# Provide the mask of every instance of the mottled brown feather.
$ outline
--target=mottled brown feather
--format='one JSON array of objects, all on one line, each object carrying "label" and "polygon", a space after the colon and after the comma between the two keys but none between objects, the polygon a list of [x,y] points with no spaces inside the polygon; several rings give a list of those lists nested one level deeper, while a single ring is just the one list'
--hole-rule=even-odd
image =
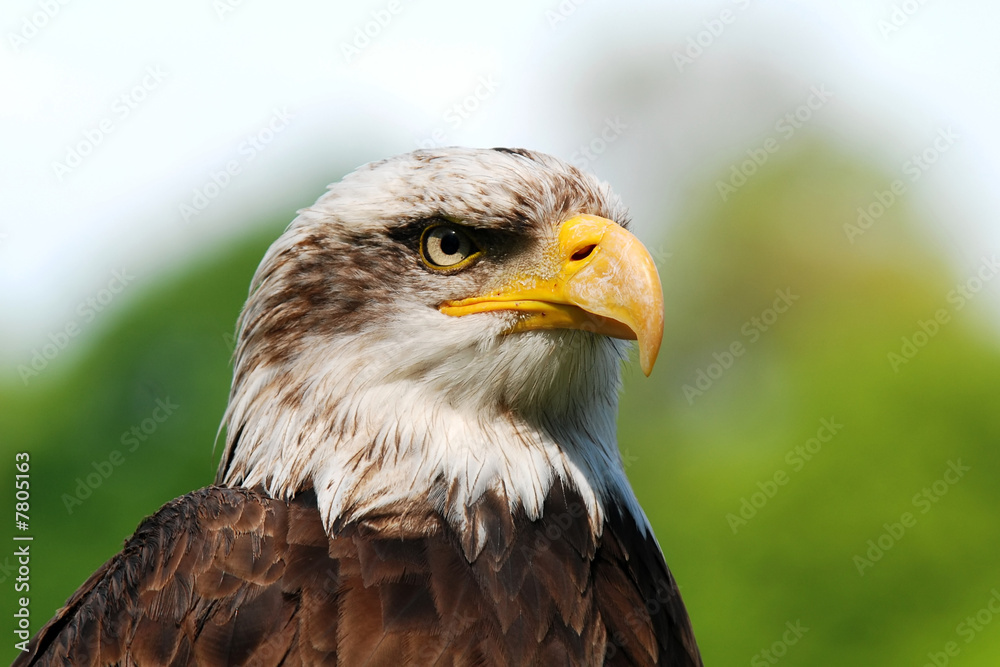
[{"label": "mottled brown feather", "polygon": [[[701,664],[679,594],[651,536],[641,533],[628,516],[613,507],[599,537],[577,525],[588,520],[575,509],[581,498],[557,483],[540,519],[532,521],[522,514],[509,515],[506,503],[491,497],[475,512],[494,526],[503,526],[474,561],[467,559],[463,538],[433,513],[409,512],[406,522],[382,517],[343,526],[332,539],[325,533],[313,493],[305,492],[289,502],[273,499],[258,490],[212,486],[173,501],[142,523],[122,551],[91,577],[34,639],[15,665],[353,665],[587,665],[608,664],[692,666]],[[508,512],[508,517],[484,517],[491,512]]]}]

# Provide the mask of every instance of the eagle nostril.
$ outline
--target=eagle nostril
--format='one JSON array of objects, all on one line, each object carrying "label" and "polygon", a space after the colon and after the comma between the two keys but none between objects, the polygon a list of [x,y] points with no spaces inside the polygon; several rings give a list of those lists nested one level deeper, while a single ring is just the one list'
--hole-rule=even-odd
[{"label": "eagle nostril", "polygon": [[580,249],[574,253],[570,258],[574,261],[579,261],[584,259],[591,255],[597,245],[591,244]]}]

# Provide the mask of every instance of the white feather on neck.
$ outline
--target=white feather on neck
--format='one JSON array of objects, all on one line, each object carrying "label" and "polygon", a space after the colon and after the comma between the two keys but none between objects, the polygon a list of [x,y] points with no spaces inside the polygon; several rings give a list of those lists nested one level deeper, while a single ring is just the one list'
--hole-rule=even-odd
[{"label": "white feather on neck", "polygon": [[465,510],[490,489],[502,492],[514,513],[521,506],[530,518],[536,519],[556,478],[581,493],[594,534],[600,534],[607,501],[612,498],[647,532],[649,525],[628,483],[616,444],[617,398],[623,342],[600,340],[582,332],[536,332],[502,335],[510,322],[498,313],[453,319],[428,308],[396,304],[399,315],[388,325],[330,339],[307,340],[300,353],[279,365],[252,368],[234,390],[225,418],[228,447],[234,447],[224,482],[244,486],[263,485],[273,496],[288,498],[304,488],[314,488],[327,530],[338,520],[351,521],[412,500],[429,502],[458,530],[478,529],[480,543],[487,538],[478,526],[468,526]]}]

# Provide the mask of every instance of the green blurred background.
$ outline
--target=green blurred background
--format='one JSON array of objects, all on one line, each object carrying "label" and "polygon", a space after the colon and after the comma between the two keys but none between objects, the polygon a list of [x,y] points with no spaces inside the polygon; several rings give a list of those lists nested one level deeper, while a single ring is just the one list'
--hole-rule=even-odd
[{"label": "green blurred background", "polygon": [[[93,32],[53,37],[79,19],[130,53],[168,63],[170,83],[127,125],[66,184],[52,185],[50,159],[100,115],[81,115],[34,157],[45,123],[26,123],[25,162],[0,164],[5,180],[0,259],[6,302],[20,304],[1,329],[0,451],[11,498],[14,452],[31,453],[31,606],[33,631],[161,504],[212,481],[219,452],[213,446],[230,383],[234,325],[259,259],[300,207],[311,205],[324,186],[358,165],[426,142],[531,146],[574,161],[608,179],[633,208],[636,230],[657,260],[666,300],[666,333],[655,372],[645,379],[634,360],[626,370],[619,430],[625,465],[683,592],[707,665],[1000,665],[1000,594],[997,388],[1000,384],[995,217],[989,217],[994,163],[995,88],[977,88],[945,59],[961,52],[965,63],[995,62],[976,28],[996,24],[983,14],[968,14],[963,49],[932,52],[962,10],[930,7],[907,19],[905,34],[882,35],[878,22],[893,12],[892,2],[861,11],[859,3],[783,2],[751,11],[747,2],[620,9],[593,2],[467,11],[447,1],[407,7],[346,75],[339,45],[383,5],[370,2],[350,16],[298,29],[330,29],[327,58],[339,62],[317,96],[291,94],[293,84],[317,85],[304,57],[290,70],[255,61],[318,42],[266,31],[289,14],[248,5],[229,17],[200,6],[193,52],[226,45],[203,67],[230,89],[181,66],[189,45],[149,38],[170,32],[172,21],[142,23],[121,4],[103,16],[81,7],[64,15],[13,59],[0,55],[0,82],[15,66],[43,80],[51,62],[70,63]],[[472,94],[483,62],[495,66],[502,88],[458,129],[446,119],[454,95],[436,104],[379,79],[379,67],[411,51],[421,64],[452,38],[489,46],[467,51],[474,71],[457,89]],[[295,100],[299,121],[192,221],[177,211],[270,115],[270,101],[237,120],[212,113],[261,90]],[[2,657],[13,658],[14,555],[0,549],[0,613],[6,621]],[[74,309],[124,267],[136,279],[91,321]],[[689,65],[674,59],[725,8],[739,18]],[[961,139],[916,179],[905,161],[933,146],[937,133],[955,122]],[[786,137],[778,123],[806,102],[818,81],[829,81],[835,96]],[[71,320],[86,326],[35,374],[26,370]],[[96,71],[119,59],[115,47],[80,55]],[[891,198],[884,211],[859,227],[859,211]],[[781,146],[757,166],[751,160],[775,136]],[[165,113],[198,98],[195,115]],[[604,136],[603,148],[588,157],[578,150]],[[58,300],[43,300],[45,281],[57,283]],[[22,2],[6,24],[34,10]],[[105,208],[82,206],[97,191]],[[907,92],[889,91],[896,75]],[[125,66],[124,82],[143,67]],[[927,102],[951,84],[951,95]]]}]

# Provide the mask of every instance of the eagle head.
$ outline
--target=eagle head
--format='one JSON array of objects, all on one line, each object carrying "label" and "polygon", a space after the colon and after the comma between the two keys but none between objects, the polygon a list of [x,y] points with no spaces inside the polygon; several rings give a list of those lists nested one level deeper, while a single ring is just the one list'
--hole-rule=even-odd
[{"label": "eagle head", "polygon": [[649,374],[662,337],[662,294],[654,263],[645,248],[627,231],[627,211],[605,183],[556,158],[527,150],[445,148],[419,151],[366,165],[345,177],[295,219],[262,259],[240,320],[220,482],[263,487],[278,497],[314,490],[327,528],[375,514],[435,511],[466,531],[474,520],[474,505],[490,496],[535,519],[556,480],[580,493],[596,531],[610,501],[647,524],[625,478],[615,438],[620,368],[632,338],[638,341],[641,368]]},{"label": "eagle head", "polygon": [[219,484],[176,499],[145,520],[121,551],[96,572],[24,649],[15,665],[148,664],[666,665],[700,667],[702,663],[680,592],[624,473],[615,433],[620,370],[630,339],[636,339],[644,372],[653,366],[662,335],[662,297],[655,267],[647,251],[626,229],[626,211],[605,184],[554,158],[523,150],[451,148],[416,152],[368,165],[344,178],[296,218],[263,257],[240,320]]}]

